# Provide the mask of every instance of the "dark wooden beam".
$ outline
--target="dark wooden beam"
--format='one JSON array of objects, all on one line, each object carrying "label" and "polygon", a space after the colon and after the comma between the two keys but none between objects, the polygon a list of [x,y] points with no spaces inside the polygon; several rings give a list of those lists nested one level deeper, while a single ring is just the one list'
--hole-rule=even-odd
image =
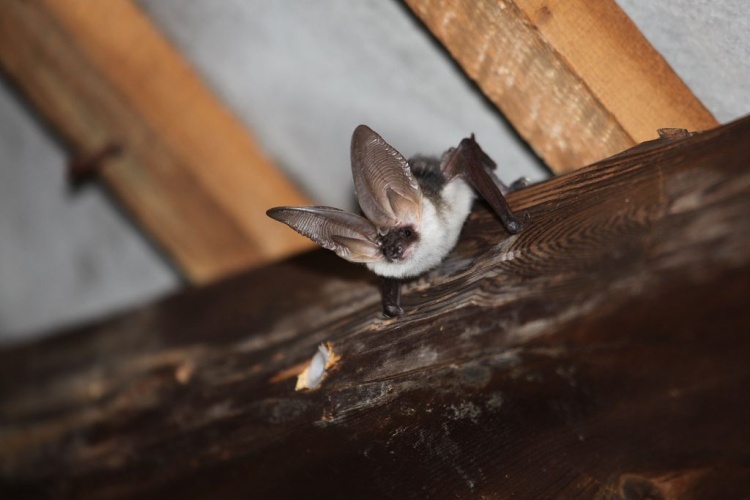
[{"label": "dark wooden beam", "polygon": [[[750,118],[717,129],[688,137],[674,134],[616,157],[514,193],[508,199],[514,208],[528,214],[524,231],[510,237],[485,206],[478,205],[457,248],[440,268],[404,289],[405,317],[383,320],[374,278],[322,250],[176,297],[123,317],[34,344],[0,351],[0,497],[166,498],[427,498],[431,497],[738,498],[749,496],[750,420],[750,230]],[[295,377],[325,341],[336,357],[317,391],[295,391]]]}]

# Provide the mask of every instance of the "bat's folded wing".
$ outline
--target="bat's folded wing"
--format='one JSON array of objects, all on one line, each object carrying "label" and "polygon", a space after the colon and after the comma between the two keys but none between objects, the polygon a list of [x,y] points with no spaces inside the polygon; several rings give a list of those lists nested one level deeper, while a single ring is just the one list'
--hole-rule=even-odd
[{"label": "bat's folded wing", "polygon": [[497,214],[508,232],[512,234],[518,233],[522,229],[522,225],[512,212],[501,190],[499,180],[490,172],[496,166],[493,160],[479,147],[472,134],[471,138],[463,139],[458,147],[451,151],[443,161],[443,172],[447,179],[460,175],[468,182],[481,198],[485,200]]}]

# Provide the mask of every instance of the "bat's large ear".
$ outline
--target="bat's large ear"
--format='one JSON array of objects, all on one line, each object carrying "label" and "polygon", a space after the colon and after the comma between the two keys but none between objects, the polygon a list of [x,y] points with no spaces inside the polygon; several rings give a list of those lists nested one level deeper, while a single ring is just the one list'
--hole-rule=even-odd
[{"label": "bat's large ear", "polygon": [[407,160],[376,133],[365,125],[360,125],[355,130],[352,138],[351,151],[352,171],[356,193],[361,209],[369,220],[373,222],[378,229],[382,230],[405,225],[418,225],[421,214],[422,192],[409,167]]},{"label": "bat's large ear", "polygon": [[301,234],[309,238],[325,248],[333,251],[339,256],[351,262],[375,262],[385,259],[377,243],[377,230],[373,224],[363,217],[331,207],[314,207],[275,207],[266,212],[269,217],[286,224]]}]

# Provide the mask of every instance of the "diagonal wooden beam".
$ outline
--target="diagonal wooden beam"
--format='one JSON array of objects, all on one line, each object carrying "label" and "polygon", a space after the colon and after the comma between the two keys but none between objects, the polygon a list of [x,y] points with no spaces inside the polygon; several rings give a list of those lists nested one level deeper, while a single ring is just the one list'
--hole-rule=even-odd
[{"label": "diagonal wooden beam", "polygon": [[0,3],[0,64],[5,72],[68,143],[79,166],[94,158],[104,164],[101,177],[193,282],[204,282],[283,256],[308,246],[308,242],[265,217],[265,210],[281,198],[292,204],[304,204],[308,201],[270,164],[241,123],[221,104],[174,48],[167,43],[133,2],[126,0],[91,2],[84,0],[45,0],[29,2],[14,0]]},{"label": "diagonal wooden beam", "polygon": [[473,0],[406,0],[408,5],[442,43],[487,96],[506,116],[519,132],[554,171],[565,172],[607,157],[643,141],[656,138],[656,129],[671,127],[700,130],[716,127],[717,122],[614,1]]}]

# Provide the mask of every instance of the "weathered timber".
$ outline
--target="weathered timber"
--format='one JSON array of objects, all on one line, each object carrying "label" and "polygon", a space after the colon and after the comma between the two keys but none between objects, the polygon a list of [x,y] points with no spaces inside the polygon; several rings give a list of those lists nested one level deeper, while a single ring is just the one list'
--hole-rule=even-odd
[{"label": "weathered timber", "polygon": [[[750,466],[750,168],[750,118],[684,139],[668,133],[665,139],[509,195],[512,208],[528,214],[523,232],[510,237],[487,209],[478,204],[455,251],[440,268],[405,288],[403,318],[383,320],[374,277],[326,252],[318,251],[170,299],[119,318],[30,345],[0,351],[0,495],[4,498],[153,498],[428,498],[432,497],[601,498],[741,498],[750,495],[747,479]],[[338,358],[317,390],[295,392],[295,376],[324,341]]]},{"label": "weathered timber", "polygon": [[700,131],[717,126],[715,119],[613,0],[570,0],[553,2],[538,0],[406,0],[408,5],[496,106],[554,171],[565,172],[588,164],[619,152],[637,143],[656,138],[656,128],[677,127]]},{"label": "weathered timber", "polygon": [[30,2],[13,0],[0,3],[0,66],[72,150],[71,174],[78,176],[97,167],[102,179],[192,282],[203,283],[295,253],[310,246],[308,241],[267,218],[263,211],[281,197],[291,204],[306,204],[306,199],[266,158],[243,125],[216,98],[177,51],[161,35],[131,0],[92,2],[85,0],[42,0]]}]

